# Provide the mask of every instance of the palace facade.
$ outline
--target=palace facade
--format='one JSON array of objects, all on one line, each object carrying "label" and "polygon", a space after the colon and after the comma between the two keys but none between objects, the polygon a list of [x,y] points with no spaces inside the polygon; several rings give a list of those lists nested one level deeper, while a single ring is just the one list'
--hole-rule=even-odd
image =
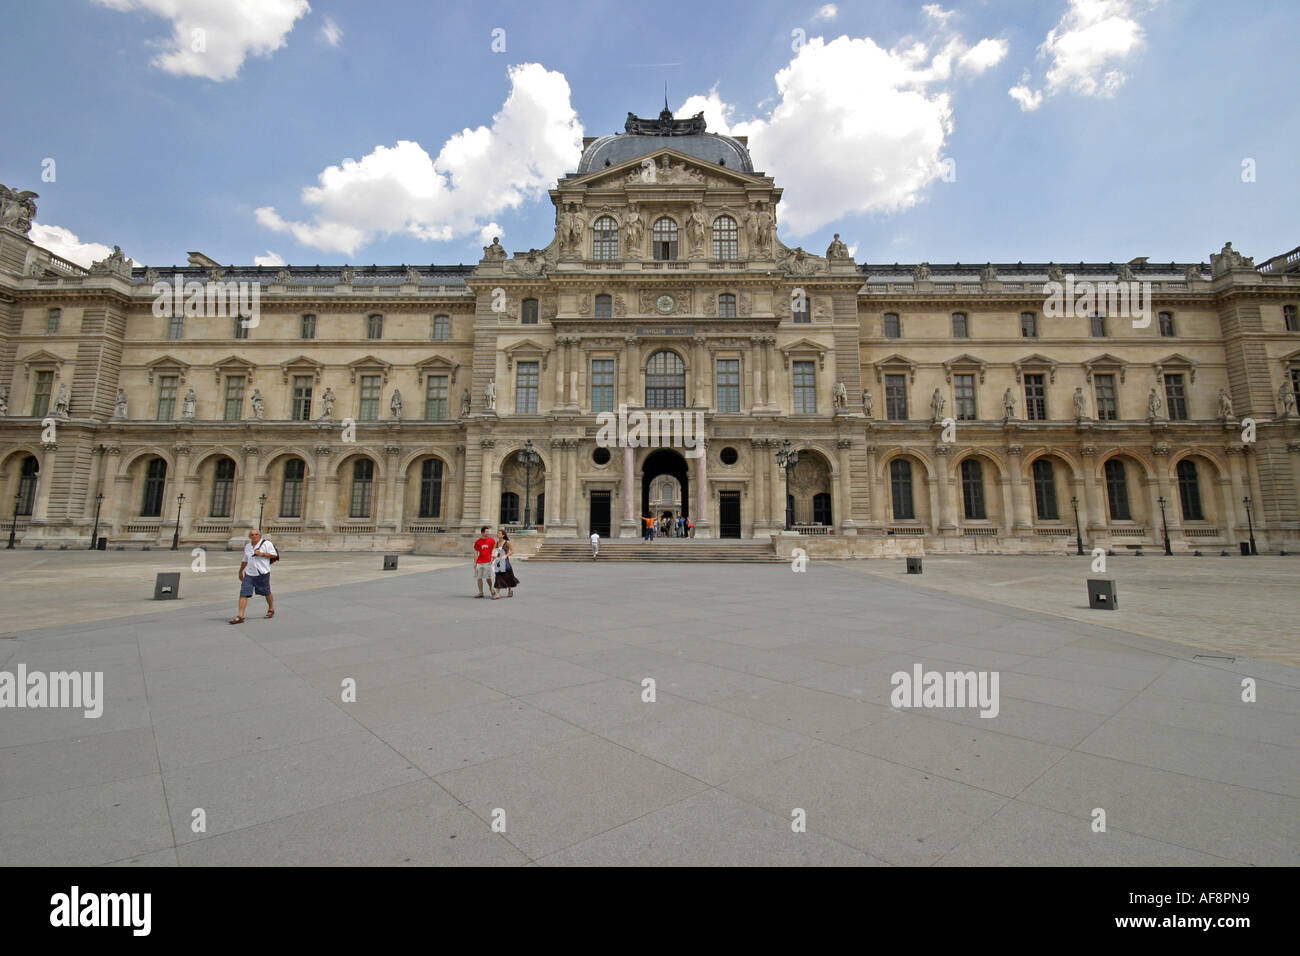
[{"label": "palace facade", "polygon": [[[586,140],[579,167],[551,189],[557,231],[546,247],[510,255],[494,240],[476,266],[223,267],[196,251],[184,267],[133,268],[119,251],[86,270],[30,242],[35,195],[0,191],[0,487],[5,517],[23,546],[89,547],[93,532],[115,545],[168,545],[177,522],[185,545],[223,546],[257,523],[288,549],[465,550],[464,536],[484,524],[532,522],[549,538],[640,535],[640,517],[669,503],[706,537],[769,537],[790,524],[819,553],[877,554],[914,541],[927,550],[1051,551],[1141,545],[1233,549],[1253,532],[1261,548],[1300,547],[1300,249],[1257,266],[1230,246],[1198,263],[857,264],[837,236],[824,256],[785,246],[776,235],[782,188],[754,167],[744,138],[709,133],[701,117],[678,121],[667,112],[651,120],[630,115],[623,133]],[[699,412],[703,452],[599,440],[599,412]],[[799,452],[787,475],[776,456]]]}]

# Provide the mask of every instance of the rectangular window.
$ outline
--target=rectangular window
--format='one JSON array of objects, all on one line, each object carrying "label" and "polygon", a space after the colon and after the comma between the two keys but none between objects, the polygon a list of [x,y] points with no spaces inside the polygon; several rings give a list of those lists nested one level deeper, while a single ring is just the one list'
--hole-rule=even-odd
[{"label": "rectangular window", "polygon": [[57,308],[51,308],[48,313],[47,324],[47,334],[52,335],[56,334],[60,331],[61,315],[61,309]]},{"label": "rectangular window", "polygon": [[433,340],[439,341],[448,340],[450,337],[450,317],[447,315],[438,315],[433,318],[432,335]]},{"label": "rectangular window", "polygon": [[182,340],[184,333],[184,315],[173,315],[168,321],[168,327],[167,338],[170,340]]},{"label": "rectangular window", "polygon": [[538,300],[534,298],[524,299],[522,304],[521,319],[521,324],[538,324],[539,316]]},{"label": "rectangular window", "polygon": [[316,338],[316,316],[313,314],[304,314],[301,316],[300,333],[300,338],[306,340]]},{"label": "rectangular window", "polygon": [[1049,459],[1041,458],[1033,462],[1033,475],[1037,515],[1040,522],[1059,520],[1059,515],[1052,463]]},{"label": "rectangular window", "polygon": [[1164,376],[1168,416],[1170,421],[1186,421],[1188,416],[1183,374],[1168,374]]},{"label": "rectangular window", "polygon": [[1300,367],[1295,367],[1290,370],[1290,380],[1293,394],[1300,402]]},{"label": "rectangular window", "polygon": [[364,421],[378,421],[381,389],[381,377],[377,375],[362,375],[361,380],[360,401],[358,419]]},{"label": "rectangular window", "polygon": [[1038,337],[1037,317],[1035,313],[1031,312],[1022,312],[1020,318],[1022,337],[1033,338]]},{"label": "rectangular window", "polygon": [[885,338],[896,339],[901,337],[901,323],[899,315],[895,313],[885,313],[883,320],[883,333]]},{"label": "rectangular window", "polygon": [[226,380],[223,415],[223,420],[230,421],[239,421],[242,417],[244,397],[245,378],[241,376],[229,376]]},{"label": "rectangular window", "polygon": [[[793,322],[801,324],[811,324],[812,308],[811,297],[805,293],[799,296],[795,296],[793,300],[794,309],[793,314]],[[798,308],[802,300],[802,308]]]},{"label": "rectangular window", "polygon": [[1092,337],[1106,337],[1107,333],[1106,328],[1106,320],[1104,316],[1095,313],[1090,319],[1090,333]]},{"label": "rectangular window", "polygon": [[294,376],[292,398],[292,419],[296,421],[309,421],[311,416],[313,389],[313,376]]},{"label": "rectangular window", "polygon": [[716,365],[716,392],[717,412],[740,412],[740,359],[718,359]]},{"label": "rectangular window", "polygon": [[368,315],[366,327],[366,337],[370,340],[378,340],[382,339],[383,333],[383,316],[379,314]]},{"label": "rectangular window", "polygon": [[174,416],[178,376],[161,376],[156,420],[163,421],[171,421]]},{"label": "rectangular window", "polygon": [[51,397],[53,376],[53,371],[37,371],[34,392],[32,416],[39,418],[44,417],[48,411]]},{"label": "rectangular window", "polygon": [[793,375],[794,391],[794,413],[799,414],[811,414],[816,412],[815,362],[795,362]]},{"label": "rectangular window", "polygon": [[300,459],[294,458],[285,462],[280,511],[280,516],[286,518],[298,518],[302,517],[303,480],[305,472],[305,463]]},{"label": "rectangular window", "polygon": [[968,318],[966,313],[957,312],[952,314],[952,333],[954,338],[964,338],[968,337]]},{"label": "rectangular window", "polygon": [[368,459],[360,459],[354,463],[352,490],[349,512],[349,518],[370,518],[371,511],[373,476],[373,462]]},{"label": "rectangular window", "polygon": [[978,460],[968,459],[961,463],[961,473],[964,515],[967,520],[987,520],[987,515],[983,491],[982,466]]},{"label": "rectangular window", "polygon": [[1286,331],[1300,331],[1300,317],[1298,317],[1296,305],[1283,305],[1284,327]]},{"label": "rectangular window", "polygon": [[959,374],[954,376],[954,391],[957,420],[975,420],[977,416],[975,388],[975,378],[973,374]]},{"label": "rectangular window", "polygon": [[1174,318],[1173,313],[1169,312],[1160,312],[1158,316],[1159,334],[1163,337],[1174,337],[1175,333]]},{"label": "rectangular window", "polygon": [[908,417],[906,383],[906,375],[885,375],[886,416],[888,420],[905,421]]},{"label": "rectangular window", "polygon": [[912,483],[911,463],[903,459],[896,459],[890,462],[892,507],[894,520],[914,520],[915,516]]},{"label": "rectangular window", "polygon": [[231,508],[235,470],[235,462],[228,458],[217,461],[214,470],[214,480],[211,498],[210,516],[214,518],[227,518],[231,516]]},{"label": "rectangular window", "polygon": [[426,394],[425,419],[435,421],[448,419],[448,377],[444,375],[431,375],[427,377]]},{"label": "rectangular window", "polygon": [[517,368],[515,403],[515,413],[520,414],[536,414],[538,410],[538,397],[539,367],[537,362],[519,362]]},{"label": "rectangular window", "polygon": [[242,316],[235,316],[233,323],[233,337],[237,340],[245,340],[249,338],[249,318]]},{"label": "rectangular window", "polygon": [[1026,419],[1032,421],[1043,421],[1047,420],[1044,377],[1042,374],[1025,374],[1024,379],[1025,387]]},{"label": "rectangular window", "polygon": [[1127,521],[1132,519],[1127,487],[1125,468],[1123,462],[1115,457],[1106,462],[1104,468],[1107,487],[1108,501],[1111,520],[1116,521]]},{"label": "rectangular window", "polygon": [[615,366],[615,361],[611,359],[592,359],[590,367],[590,380],[591,408],[592,412],[614,412]]},{"label": "rectangular window", "polygon": [[1094,376],[1096,399],[1097,417],[1098,421],[1114,421],[1118,419],[1117,398],[1114,374],[1099,374]]}]

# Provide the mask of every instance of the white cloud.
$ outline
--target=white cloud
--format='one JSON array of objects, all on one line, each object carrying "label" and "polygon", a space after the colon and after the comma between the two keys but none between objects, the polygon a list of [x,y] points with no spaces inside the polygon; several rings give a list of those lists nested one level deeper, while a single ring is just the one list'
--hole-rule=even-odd
[{"label": "white cloud", "polygon": [[948,20],[954,15],[955,11],[944,11],[940,4],[925,4],[922,9],[924,15],[942,25],[946,26]]},{"label": "white cloud", "polygon": [[[81,242],[78,236],[68,229],[63,227],[43,224],[33,221],[29,235],[33,243],[65,259],[87,268],[95,261],[105,259],[112,251],[112,247],[101,243]],[[141,264],[130,259],[133,266]]]},{"label": "white cloud", "polygon": [[319,35],[329,46],[337,48],[340,44],[344,33],[331,16],[326,16],[320,30]]},{"label": "white cloud", "polygon": [[1142,48],[1145,36],[1139,19],[1161,0],[1069,0],[1069,6],[1059,22],[1048,34],[1038,51],[1038,58],[1051,61],[1045,76],[1045,90],[1031,91],[1025,81],[1008,91],[1026,111],[1036,109],[1044,99],[1068,90],[1083,96],[1110,97],[1126,82],[1127,76],[1120,67]]},{"label": "white cloud", "polygon": [[254,257],[254,264],[258,266],[280,266],[287,265],[285,261],[280,255],[268,249],[264,255]]},{"label": "white cloud", "polygon": [[838,14],[838,7],[834,4],[825,4],[817,10],[813,17],[814,21],[822,20],[829,21],[834,20]]},{"label": "white cloud", "polygon": [[892,213],[919,203],[926,186],[941,175],[944,144],[953,127],[950,91],[940,86],[959,73],[980,74],[1002,60],[1007,52],[1006,41],[986,38],[972,47],[944,25],[950,14],[933,5],[924,11],[939,29],[928,42],[910,40],[892,51],[879,47],[871,38],[810,38],[789,64],[775,75],[778,98],[769,116],[737,122],[733,107],[722,100],[716,88],[688,99],[679,113],[688,115],[703,110],[710,130],[748,136],[756,166],[776,177],[788,189],[781,207],[782,229],[799,238],[851,213]]},{"label": "white cloud", "polygon": [[297,20],[310,11],[308,0],[94,0],[101,5],[120,12],[144,11],[169,19],[172,24],[172,37],[151,42],[163,49],[151,62],[172,75],[201,77],[218,82],[235,78],[248,55],[267,56],[285,45],[285,39]]},{"label": "white cloud", "polygon": [[314,211],[312,221],[288,221],[271,206],[256,209],[256,219],[269,230],[291,233],[299,242],[322,250],[351,255],[372,239],[401,232],[425,240],[448,240],[481,232],[484,219],[543,196],[556,179],[575,168],[581,153],[582,127],[571,104],[569,85],[564,75],[531,62],[509,68],[511,89],[501,110],[493,117],[492,125],[463,130],[449,138],[434,159],[417,143],[403,140],[390,147],[380,145],[360,160],[346,159],[321,171],[317,186],[304,187],[301,201]]},{"label": "white cloud", "polygon": [[494,238],[504,239],[504,233],[501,227],[497,222],[493,221],[481,227],[479,231],[479,240],[481,244],[485,246],[490,245]]}]

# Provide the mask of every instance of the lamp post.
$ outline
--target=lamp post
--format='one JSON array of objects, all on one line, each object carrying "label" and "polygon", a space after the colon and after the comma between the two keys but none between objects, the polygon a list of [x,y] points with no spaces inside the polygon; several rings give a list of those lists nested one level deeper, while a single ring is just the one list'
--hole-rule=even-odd
[{"label": "lamp post", "polygon": [[1255,538],[1253,531],[1253,519],[1250,505],[1252,501],[1248,495],[1243,498],[1243,503],[1246,507],[1247,513],[1249,533],[1249,546],[1251,555],[1258,555]]},{"label": "lamp post", "polygon": [[20,504],[21,498],[21,492],[15,494],[14,499],[13,516],[6,550],[10,550],[15,548],[17,510]]},{"label": "lamp post", "polygon": [[1164,542],[1164,550],[1167,557],[1172,555],[1171,545],[1168,532],[1165,506],[1167,500],[1161,495],[1157,500],[1161,511]]},{"label": "lamp post", "polygon": [[1078,508],[1079,501],[1076,495],[1071,500],[1074,512],[1076,527],[1076,535],[1077,555],[1082,556],[1084,553],[1081,535],[1081,529]]},{"label": "lamp post", "polygon": [[531,528],[531,469],[537,462],[539,457],[533,446],[532,439],[528,439],[519,454],[520,459],[525,466],[526,476],[526,482],[523,529],[527,530]]},{"label": "lamp post", "polygon": [[177,516],[171,551],[177,551],[179,542],[179,531],[181,512],[181,508],[185,497],[182,492],[177,498],[178,502]]},{"label": "lamp post", "polygon": [[792,531],[793,515],[789,492],[790,470],[798,462],[799,451],[792,449],[790,440],[784,440],[781,448],[776,454],[777,465],[785,471],[785,531]]},{"label": "lamp post", "polygon": [[96,497],[96,510],[90,546],[90,550],[94,550],[97,542],[97,530],[101,506],[104,495],[101,491]]},{"label": "lamp post", "polygon": [[263,492],[259,498],[259,516],[258,527],[259,531],[262,530],[262,522],[267,495]]}]

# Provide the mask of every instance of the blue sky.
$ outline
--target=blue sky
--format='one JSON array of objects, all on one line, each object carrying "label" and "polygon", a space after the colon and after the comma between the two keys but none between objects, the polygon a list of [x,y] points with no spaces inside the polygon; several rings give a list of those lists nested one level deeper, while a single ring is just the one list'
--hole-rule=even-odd
[{"label": "blue sky", "polygon": [[[712,127],[748,134],[756,165],[786,189],[779,228],[782,241],[821,253],[837,231],[863,262],[1205,260],[1226,241],[1259,260],[1297,246],[1300,137],[1293,61],[1300,6],[1289,0],[1233,7],[1191,0],[1013,0],[926,5],[911,3],[447,3],[272,0],[50,0],[10,7],[0,45],[7,96],[0,105],[0,183],[39,192],[38,234],[64,255],[81,259],[115,243],[140,264],[169,265],[197,249],[224,263],[449,263],[477,261],[484,237],[499,231],[511,251],[546,245],[554,225],[547,186],[577,163],[577,137],[620,131],[628,109],[648,117],[662,108],[664,82],[675,111],[706,109]],[[54,182],[41,181],[46,159],[54,159]],[[1254,160],[1254,182],[1242,182],[1245,160]],[[944,181],[942,161],[952,160],[956,180]],[[504,30],[504,51],[493,50],[496,29]]]}]

